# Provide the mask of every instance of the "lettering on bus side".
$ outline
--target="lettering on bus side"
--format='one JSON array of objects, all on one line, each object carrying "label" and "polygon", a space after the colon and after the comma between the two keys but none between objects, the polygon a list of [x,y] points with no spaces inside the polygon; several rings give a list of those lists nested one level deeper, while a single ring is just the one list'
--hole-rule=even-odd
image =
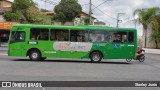
[{"label": "lettering on bus side", "polygon": [[39,44],[36,42],[29,42],[29,44]]},{"label": "lettering on bus side", "polygon": [[130,47],[134,47],[134,45],[127,45]]},{"label": "lettering on bus side", "polygon": [[88,42],[64,42],[66,41],[62,42],[57,42],[59,41],[56,42],[53,44],[53,48],[58,51],[58,50],[63,51],[78,51],[87,52],[91,50],[93,44]]}]

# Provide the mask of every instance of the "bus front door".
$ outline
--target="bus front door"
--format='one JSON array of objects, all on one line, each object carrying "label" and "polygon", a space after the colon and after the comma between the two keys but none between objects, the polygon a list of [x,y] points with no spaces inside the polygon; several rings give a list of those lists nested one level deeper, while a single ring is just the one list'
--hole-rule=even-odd
[{"label": "bus front door", "polygon": [[25,34],[27,34],[23,31],[13,31],[10,39],[9,46],[9,56],[25,56],[26,55],[25,50],[25,43],[26,45],[25,38]]}]

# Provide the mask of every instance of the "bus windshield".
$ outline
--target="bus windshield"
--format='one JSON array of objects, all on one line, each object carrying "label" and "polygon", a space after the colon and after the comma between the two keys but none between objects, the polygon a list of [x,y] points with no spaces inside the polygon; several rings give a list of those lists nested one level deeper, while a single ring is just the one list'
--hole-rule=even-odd
[{"label": "bus windshield", "polygon": [[20,42],[25,41],[25,32],[23,31],[13,31],[11,34],[10,42]]}]

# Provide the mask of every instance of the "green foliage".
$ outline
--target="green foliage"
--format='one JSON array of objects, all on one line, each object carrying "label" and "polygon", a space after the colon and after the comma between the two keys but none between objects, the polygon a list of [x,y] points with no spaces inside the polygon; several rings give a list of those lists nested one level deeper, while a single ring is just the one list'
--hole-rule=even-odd
[{"label": "green foliage", "polygon": [[29,23],[40,24],[51,24],[51,17],[43,14],[42,13],[41,11],[34,7],[29,7],[28,9],[27,7],[26,14],[26,18]]},{"label": "green foliage", "polygon": [[60,5],[55,6],[54,11],[56,12],[56,16],[53,18],[56,19],[62,22],[70,21],[74,20],[72,19],[77,16],[82,10],[82,8],[80,4],[79,5],[77,0],[61,0],[59,4]]},{"label": "green foliage", "polygon": [[[28,8],[32,7],[36,8],[36,4],[31,0],[22,0],[24,1],[20,0],[14,0],[14,2],[12,4],[12,8],[13,12],[17,14],[18,15],[20,20],[18,21],[22,20],[23,22],[24,24],[24,22],[27,23],[33,23],[29,21],[32,21],[28,19],[27,14],[28,16],[27,12]],[[37,7],[37,9],[38,9],[38,8]]]},{"label": "green foliage", "polygon": [[32,7],[36,7],[36,4],[31,0],[22,0],[24,1],[20,0],[14,0],[13,5],[12,3],[12,8],[13,12],[20,12],[18,11],[23,12],[25,12],[27,8]]},{"label": "green foliage", "polygon": [[160,30],[159,32],[155,32],[155,31],[151,34],[150,38],[151,37],[150,41],[154,41],[156,45],[156,48],[158,48],[158,44],[160,41]]},{"label": "green foliage", "polygon": [[[150,37],[151,37],[151,40],[155,42],[156,46],[156,48],[158,48],[158,44],[160,41],[160,14],[156,14],[156,12],[154,11],[160,11],[160,8],[152,8],[151,7],[150,12],[154,13],[152,16],[151,20],[150,18],[150,23],[152,26],[152,32],[153,32]],[[155,9],[156,10],[154,10],[154,9]]]},{"label": "green foliage", "polygon": [[151,40],[155,40],[160,41],[160,32],[153,32],[151,35]]},{"label": "green foliage", "polygon": [[41,12],[37,9],[33,7],[30,7],[26,9],[26,13],[25,17],[26,15],[26,20],[31,23],[32,23],[36,22],[34,23],[39,22],[41,21],[41,13],[40,15]]},{"label": "green foliage", "polygon": [[[144,31],[142,32],[146,32],[147,28],[147,27],[150,23],[152,26],[152,30],[153,32],[151,36],[150,36],[152,41],[154,41],[156,45],[156,49],[158,46],[159,40],[160,38],[158,34],[160,34],[160,15],[157,13],[160,12],[160,8],[156,7],[152,7],[154,8],[144,9],[138,9],[134,11],[133,15],[135,16],[137,14],[139,16],[137,21],[143,25]],[[144,33],[144,34],[146,38],[146,34],[148,33]]]},{"label": "green foliage", "polygon": [[158,48],[158,44],[160,41],[160,25],[159,18],[156,17],[160,17],[160,14],[159,16],[155,16],[151,21],[152,28],[152,32],[153,32],[150,37],[151,37],[151,40],[149,41],[154,41],[156,45],[156,48]]},{"label": "green foliage", "polygon": [[22,0],[24,1],[20,0],[14,0],[13,5],[12,3],[12,7],[13,13],[8,14],[8,13],[5,15],[4,16],[6,20],[13,21],[23,21],[23,23],[27,23],[38,24],[51,24],[51,17],[43,14],[42,13],[37,7],[36,3],[35,3],[31,0]]},{"label": "green foliage", "polygon": [[159,26],[160,22],[159,24],[156,18],[152,18],[152,21],[151,19],[150,23],[152,26],[152,30],[158,32],[159,30]]},{"label": "green foliage", "polygon": [[147,29],[147,25],[150,23],[152,18],[154,18],[159,9],[160,8],[155,7],[154,8],[144,9],[136,9],[133,14],[135,16],[136,15],[140,16],[138,18],[138,22],[142,24],[144,29],[146,30]]},{"label": "green foliage", "polygon": [[18,21],[19,19],[19,18],[18,14],[9,12],[5,12],[7,13],[4,13],[3,17],[7,20],[5,21]]},{"label": "green foliage", "polygon": [[41,12],[48,12],[49,10],[44,9],[40,9]]}]

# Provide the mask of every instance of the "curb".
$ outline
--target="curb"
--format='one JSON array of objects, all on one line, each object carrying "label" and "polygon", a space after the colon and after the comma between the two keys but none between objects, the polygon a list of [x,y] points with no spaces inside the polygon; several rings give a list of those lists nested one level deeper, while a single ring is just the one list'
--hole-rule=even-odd
[{"label": "curb", "polygon": [[8,51],[6,50],[0,50],[0,55],[8,55]]},{"label": "curb", "polygon": [[154,54],[160,54],[160,49],[151,49],[143,48],[145,51],[145,53]]},{"label": "curb", "polygon": [[0,54],[0,56],[8,56],[8,54]]}]

